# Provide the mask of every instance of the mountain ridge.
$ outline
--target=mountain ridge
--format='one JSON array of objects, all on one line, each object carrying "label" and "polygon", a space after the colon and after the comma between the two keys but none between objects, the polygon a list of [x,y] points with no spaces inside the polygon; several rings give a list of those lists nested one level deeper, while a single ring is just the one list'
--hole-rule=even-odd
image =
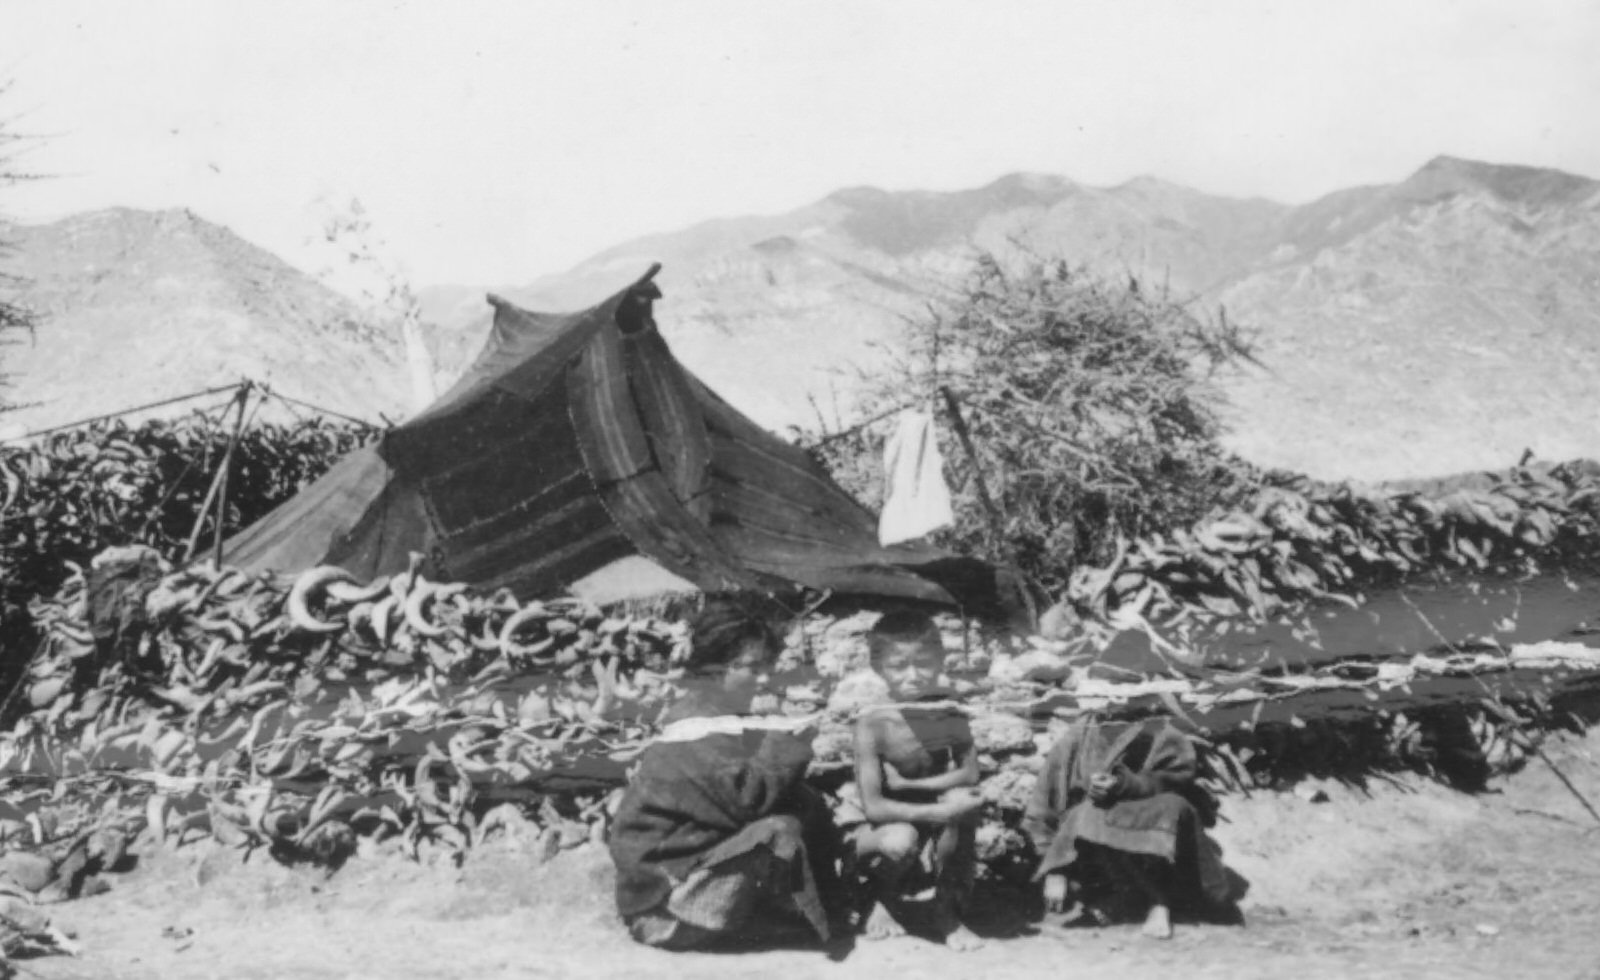
[{"label": "mountain ridge", "polygon": [[14,247],[5,268],[23,280],[14,296],[42,314],[34,336],[6,349],[6,369],[14,375],[13,401],[30,403],[4,417],[8,429],[34,430],[251,378],[297,399],[366,418],[402,410],[405,390],[398,343],[368,321],[353,304],[267,251],[183,208],[153,211],[111,207],[42,225],[11,225],[6,235]]},{"label": "mountain ridge", "polygon": [[[1260,331],[1266,370],[1228,379],[1235,430],[1229,444],[1254,459],[1330,478],[1380,479],[1503,466],[1527,447],[1547,456],[1600,453],[1584,415],[1581,372],[1600,368],[1600,288],[1584,270],[1600,267],[1600,181],[1559,171],[1438,155],[1397,182],[1340,189],[1303,204],[1211,195],[1145,174],[1102,189],[1053,175],[1014,173],[966,191],[938,192],[849,187],[783,214],[708,222],[614,246],[562,273],[509,292],[519,303],[550,306],[580,283],[599,297],[601,272],[619,284],[653,260],[664,260],[662,330],[691,367],[769,426],[817,421],[805,398],[849,388],[838,365],[873,366],[873,346],[892,342],[900,318],[915,315],[980,250],[1058,256],[1109,275],[1134,275]],[[780,370],[760,367],[761,347],[793,343]]]},{"label": "mountain ridge", "polygon": [[[577,310],[599,302],[660,261],[658,321],[680,359],[734,404],[771,428],[836,422],[847,415],[855,372],[879,366],[906,321],[947,297],[978,253],[1057,257],[1108,276],[1136,276],[1205,311],[1219,309],[1258,332],[1264,368],[1224,378],[1235,427],[1228,444],[1257,462],[1332,478],[1387,479],[1502,467],[1530,447],[1541,456],[1600,455],[1587,389],[1600,358],[1600,181],[1543,168],[1484,163],[1441,154],[1397,182],[1341,189],[1300,205],[1208,194],[1149,175],[1098,188],[1060,175],[1018,172],[960,191],[898,191],[849,186],[781,214],[715,218],[610,246],[567,270],[518,285],[429,287],[420,291],[432,349],[445,383],[475,356],[487,328],[491,290],[534,310]],[[305,387],[296,397],[363,415],[402,413],[407,385],[396,331],[369,325],[351,305],[225,230],[168,211],[146,219],[125,211],[99,221],[143,227],[144,238],[77,230],[23,230],[6,269],[34,277],[34,298],[64,303],[55,368],[22,383],[64,397],[61,364],[84,352],[79,322],[99,323],[97,337],[116,339],[111,323],[141,321],[157,346],[184,348],[167,362],[121,354],[121,363],[198,383],[227,371],[206,349],[227,346],[235,363]],[[307,352],[328,354],[339,367],[321,370]],[[89,357],[78,374],[106,373]]]}]

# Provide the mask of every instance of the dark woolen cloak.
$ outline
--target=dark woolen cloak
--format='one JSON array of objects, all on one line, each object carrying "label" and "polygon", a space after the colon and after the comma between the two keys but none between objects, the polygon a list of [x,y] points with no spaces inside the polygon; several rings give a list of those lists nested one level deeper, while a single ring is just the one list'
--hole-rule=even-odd
[{"label": "dark woolen cloak", "polygon": [[[752,729],[731,733],[714,731],[692,740],[659,740],[644,751],[636,775],[626,791],[611,831],[610,851],[617,870],[617,911],[626,918],[664,907],[675,886],[697,870],[730,861],[760,846],[787,852],[775,855],[783,861],[805,856],[798,843],[766,839],[771,835],[744,833],[764,817],[792,815],[809,822],[814,818],[802,781],[812,756],[811,744],[784,731]],[[667,718],[669,723],[695,717],[714,718],[721,714],[714,703],[691,697],[678,704]],[[809,893],[803,899],[821,906],[808,873],[798,876]]]},{"label": "dark woolen cloak", "polygon": [[[1035,880],[1057,870],[1070,874],[1082,842],[1172,862],[1178,870],[1178,884],[1191,898],[1221,904],[1230,899],[1230,884],[1215,845],[1204,836],[1203,827],[1212,821],[1214,806],[1207,793],[1196,785],[1196,756],[1191,742],[1163,718],[1138,723],[1076,724],[1050,749],[1025,814],[1023,828],[1043,856]],[[1115,771],[1120,765],[1122,776],[1113,800],[1097,804],[1088,795],[1090,780],[1095,774]]]}]

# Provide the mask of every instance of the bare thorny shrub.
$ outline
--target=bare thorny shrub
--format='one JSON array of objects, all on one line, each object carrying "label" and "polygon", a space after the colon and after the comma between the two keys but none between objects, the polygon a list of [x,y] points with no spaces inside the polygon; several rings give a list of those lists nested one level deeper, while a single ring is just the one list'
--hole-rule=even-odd
[{"label": "bare thorny shrub", "polygon": [[410,280],[377,231],[361,199],[352,197],[346,203],[332,204],[323,201],[326,211],[320,231],[320,243],[336,253],[336,264],[322,273],[331,286],[337,284],[359,297],[376,330],[386,330],[390,322],[397,324],[406,355],[413,396],[412,411],[420,412],[439,394],[431,360],[422,335],[421,304]]},{"label": "bare thorny shrub", "polygon": [[[1223,397],[1214,379],[1220,370],[1253,359],[1249,337],[1223,314],[1209,320],[1168,294],[1132,278],[1115,283],[1060,262],[1031,261],[1018,269],[985,255],[955,297],[908,324],[903,346],[886,369],[866,377],[858,419],[879,418],[899,406],[924,407],[935,415],[957,517],[956,526],[939,537],[957,551],[1013,563],[1051,593],[1059,590],[1074,565],[1107,561],[1118,537],[1134,539],[1192,523],[1213,509],[1234,503],[1256,479],[1248,466],[1221,448]],[[801,435],[845,487],[872,506],[882,501],[884,480],[879,461],[886,426],[857,424]],[[969,431],[975,461],[955,432],[951,401]],[[993,511],[980,498],[986,488]]]}]

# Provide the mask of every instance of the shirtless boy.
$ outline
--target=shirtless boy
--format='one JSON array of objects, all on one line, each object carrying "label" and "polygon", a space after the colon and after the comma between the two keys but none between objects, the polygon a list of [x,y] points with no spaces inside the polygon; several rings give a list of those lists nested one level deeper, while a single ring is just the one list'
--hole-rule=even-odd
[{"label": "shirtless boy", "polygon": [[948,947],[960,951],[975,949],[983,942],[960,922],[962,909],[971,891],[976,862],[975,829],[982,798],[975,788],[979,775],[971,731],[965,714],[949,704],[915,704],[937,695],[935,684],[944,656],[937,630],[929,618],[921,613],[889,613],[880,620],[868,638],[873,668],[883,677],[896,704],[868,708],[857,723],[854,742],[857,789],[866,823],[853,837],[856,857],[869,879],[875,902],[864,926],[865,936],[874,939],[906,934],[898,915],[903,913],[907,880],[931,843],[935,922]]}]

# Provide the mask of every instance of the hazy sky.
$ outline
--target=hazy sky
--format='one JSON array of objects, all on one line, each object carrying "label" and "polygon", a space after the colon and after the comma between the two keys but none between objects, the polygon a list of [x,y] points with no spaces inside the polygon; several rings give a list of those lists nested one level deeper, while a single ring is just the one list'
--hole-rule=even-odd
[{"label": "hazy sky", "polygon": [[186,206],[309,269],[318,262],[302,245],[319,230],[319,202],[361,197],[380,233],[416,283],[514,284],[563,269],[611,243],[712,217],[786,211],[850,184],[953,191],[1020,170],[1051,172],[1100,186],[1148,173],[1211,192],[1301,202],[1346,185],[1398,181],[1436,154],[1548,166],[1600,178],[1600,3],[1463,0],[1107,0],[1103,2],[755,2],[329,2],[86,2],[7,0],[0,7],[0,73],[13,81],[0,106],[13,128],[48,136],[23,162],[57,178],[4,190],[0,211],[29,221],[118,204],[146,208]]}]

